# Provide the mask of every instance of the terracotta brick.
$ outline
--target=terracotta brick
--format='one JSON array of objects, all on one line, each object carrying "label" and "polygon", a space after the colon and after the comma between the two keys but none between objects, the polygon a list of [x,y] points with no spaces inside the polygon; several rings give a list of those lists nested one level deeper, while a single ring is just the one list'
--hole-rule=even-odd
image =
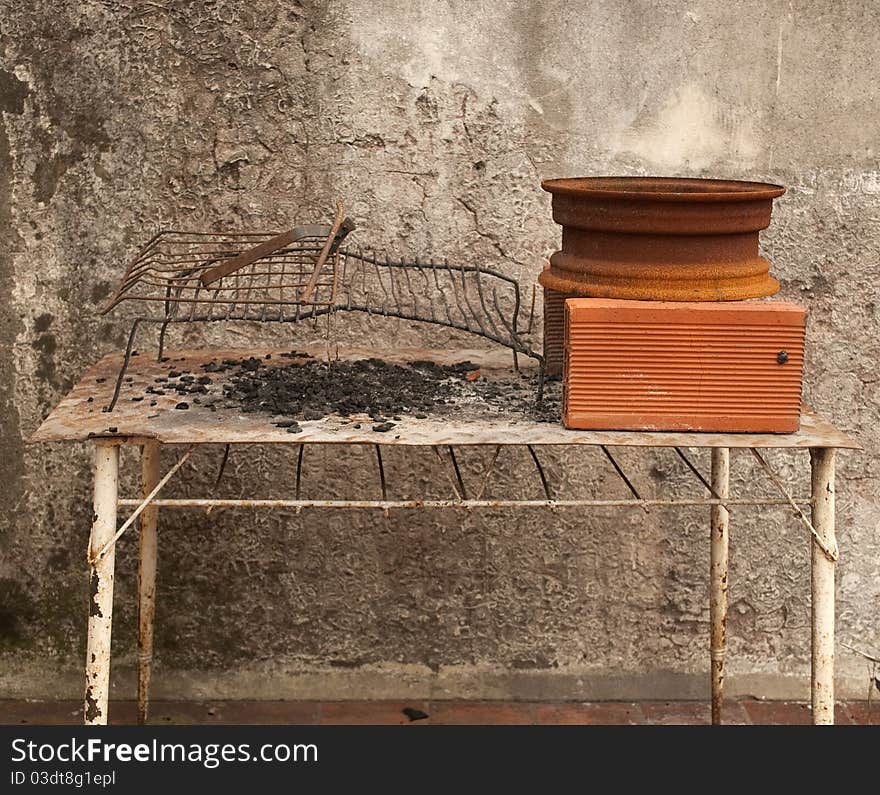
[{"label": "terracotta brick", "polygon": [[842,703],[835,704],[835,725],[853,725],[854,722],[852,718],[849,710],[846,704]]},{"label": "terracotta brick", "polygon": [[778,302],[680,303],[574,298],[566,300],[563,419],[567,428],[588,429],[674,430],[762,432],[790,432],[798,429],[800,416],[805,310],[799,306]]},{"label": "terracotta brick", "polygon": [[536,723],[543,725],[636,725],[644,722],[644,716],[640,704],[621,702],[594,702],[592,703],[568,703],[541,705],[535,705]]},{"label": "terracotta brick", "polygon": [[533,723],[533,705],[528,703],[492,702],[440,701],[430,703],[430,711],[432,723],[451,725],[525,725]]},{"label": "terracotta brick", "polygon": [[[168,701],[152,703],[150,723],[162,725],[309,725],[319,721],[326,724],[408,725],[411,721],[402,711],[407,706],[427,712],[430,717],[410,724],[481,724],[485,725],[528,724],[608,725],[621,724],[704,724],[711,720],[708,702],[635,702],[541,703],[441,701],[436,702],[372,701],[325,702],[295,701],[237,701],[191,702]],[[75,700],[54,701],[0,700],[0,725],[79,725],[82,721],[82,704]],[[806,703],[728,699],[724,704],[723,723],[728,724],[810,724],[812,715]],[[838,703],[835,720],[839,724],[880,725],[880,701],[874,703],[869,717],[867,701]],[[111,724],[135,724],[136,710],[134,701],[115,701],[110,704]]]},{"label": "terracotta brick", "polygon": [[[751,699],[740,702],[754,725],[808,725],[812,723],[812,715],[809,703],[796,702],[766,701]],[[853,722],[845,705],[839,703],[835,709],[835,723],[839,725],[847,725]]]},{"label": "terracotta brick", "polygon": [[867,701],[853,702],[849,702],[843,705],[845,711],[851,722],[856,725],[880,725],[880,698],[872,700],[870,707]]},{"label": "terracotta brick", "polygon": [[711,709],[708,701],[694,702],[666,702],[642,702],[642,707],[645,717],[645,723],[650,724],[673,725],[694,725],[711,723]]},{"label": "terracotta brick", "polygon": [[[317,717],[317,703],[298,701],[224,701],[215,702],[162,701],[151,703],[149,723],[161,725],[314,725]],[[82,705],[79,701],[23,701],[0,701],[0,724],[43,725],[78,725],[83,722]],[[111,725],[129,725],[136,722],[136,705],[134,701],[110,702],[109,712]]]},{"label": "terracotta brick", "polygon": [[[323,725],[422,725],[432,721],[431,711],[423,701],[346,701],[344,702],[324,702],[320,703],[319,723]],[[423,711],[431,716],[427,719],[412,721],[402,711],[408,707]]]},{"label": "terracotta brick", "polygon": [[743,707],[741,702],[736,700],[726,699],[723,705],[721,719],[722,717],[722,725],[750,725],[751,721],[749,716]]},{"label": "terracotta brick", "polygon": [[83,704],[78,701],[69,700],[61,701],[7,700],[1,700],[0,705],[0,725],[80,725],[83,720]]},{"label": "terracotta brick", "polygon": [[318,702],[296,701],[271,701],[237,700],[235,701],[201,702],[156,702],[150,706],[149,724],[182,725],[313,725],[317,724]]},{"label": "terracotta brick", "polygon": [[803,703],[755,700],[746,700],[741,703],[754,725],[806,725],[812,723],[809,705]]}]

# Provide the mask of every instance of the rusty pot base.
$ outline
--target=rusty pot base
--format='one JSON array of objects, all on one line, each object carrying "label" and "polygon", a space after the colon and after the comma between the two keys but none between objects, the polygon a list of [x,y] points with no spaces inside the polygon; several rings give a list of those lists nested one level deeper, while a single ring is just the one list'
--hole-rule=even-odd
[{"label": "rusty pot base", "polygon": [[614,277],[607,275],[572,272],[556,267],[542,272],[538,280],[543,287],[557,292],[584,297],[611,298],[634,300],[681,301],[734,301],[769,296],[778,292],[780,288],[779,282],[769,274],[768,269],[762,274],[737,277],[706,274],[696,279],[678,276],[652,277],[633,275]]}]

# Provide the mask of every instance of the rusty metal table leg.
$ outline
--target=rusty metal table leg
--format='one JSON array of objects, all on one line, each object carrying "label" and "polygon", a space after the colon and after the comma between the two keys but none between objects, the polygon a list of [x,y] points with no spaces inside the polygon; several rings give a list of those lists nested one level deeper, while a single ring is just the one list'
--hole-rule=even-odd
[{"label": "rusty metal table leg", "polygon": [[[711,509],[710,574],[710,615],[711,631],[710,648],[711,670],[711,716],[713,726],[721,723],[723,699],[724,659],[726,648],[726,625],[728,606],[728,581],[729,511],[721,505],[713,505]],[[711,452],[711,485],[713,493],[719,498],[729,498],[729,485],[730,453],[729,448],[713,448]]]},{"label": "rusty metal table leg", "polygon": [[[813,724],[834,724],[834,633],[835,611],[835,561],[820,548],[815,539],[811,538],[811,611],[812,615],[811,662],[812,686],[811,691]],[[817,534],[829,549],[836,550],[835,529],[835,450],[831,448],[811,448],[811,471],[812,523]]]},{"label": "rusty metal table leg", "polygon": [[111,540],[116,530],[118,486],[119,446],[113,442],[98,441],[95,446],[93,516],[88,555],[90,567],[89,608],[84,709],[84,720],[87,725],[107,724],[108,708],[115,552],[112,545],[103,556],[96,560],[97,554],[104,544]]},{"label": "rusty metal table leg", "polygon": [[[147,719],[152,662],[154,617],[155,613],[155,586],[157,562],[157,533],[158,507],[151,504],[141,512],[140,523],[138,590],[138,724],[145,724]],[[141,457],[142,471],[142,493],[146,500],[159,481],[160,444],[156,442],[147,442],[142,447]]]}]

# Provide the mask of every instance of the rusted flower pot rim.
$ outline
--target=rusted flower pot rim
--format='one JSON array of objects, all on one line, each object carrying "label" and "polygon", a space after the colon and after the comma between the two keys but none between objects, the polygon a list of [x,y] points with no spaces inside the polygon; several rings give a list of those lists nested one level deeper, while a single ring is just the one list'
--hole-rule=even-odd
[{"label": "rusted flower pot rim", "polygon": [[785,192],[782,186],[746,181],[663,177],[611,177],[604,176],[545,180],[541,186],[552,194],[553,219],[562,226],[562,248],[550,257],[550,268],[539,275],[539,282],[546,288],[567,294],[610,298],[679,301],[717,301],[740,300],[771,295],[780,289],[777,281],[769,275],[769,263],[759,252],[759,233],[770,224],[773,200]]},{"label": "rusted flower pot rim", "polygon": [[599,176],[589,177],[550,179],[542,181],[541,186],[545,191],[555,194],[601,198],[680,202],[716,202],[747,201],[778,198],[787,190],[782,186],[768,183],[734,180],[667,177],[639,177]]}]

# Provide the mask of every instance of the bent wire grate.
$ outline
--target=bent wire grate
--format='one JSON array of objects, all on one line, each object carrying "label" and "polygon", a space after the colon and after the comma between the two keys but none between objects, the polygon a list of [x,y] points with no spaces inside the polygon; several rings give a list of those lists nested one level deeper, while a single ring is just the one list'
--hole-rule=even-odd
[{"label": "bent wire grate", "polygon": [[117,290],[101,313],[106,313],[127,302],[142,304],[145,311],[134,318],[113,396],[105,411],[112,411],[118,399],[139,326],[143,323],[159,324],[159,359],[163,356],[166,332],[170,324],[224,321],[297,322],[348,311],[439,325],[479,336],[511,349],[517,370],[519,353],[540,362],[539,399],[543,382],[543,357],[528,344],[534,309],[533,299],[525,329],[521,321],[524,307],[518,282],[511,277],[480,265],[458,265],[429,258],[406,259],[368,248],[342,248],[342,243],[356,227],[339,205],[334,223],[297,226],[286,232],[250,232],[204,233],[168,230],[156,234],[139,252],[128,267]]}]

